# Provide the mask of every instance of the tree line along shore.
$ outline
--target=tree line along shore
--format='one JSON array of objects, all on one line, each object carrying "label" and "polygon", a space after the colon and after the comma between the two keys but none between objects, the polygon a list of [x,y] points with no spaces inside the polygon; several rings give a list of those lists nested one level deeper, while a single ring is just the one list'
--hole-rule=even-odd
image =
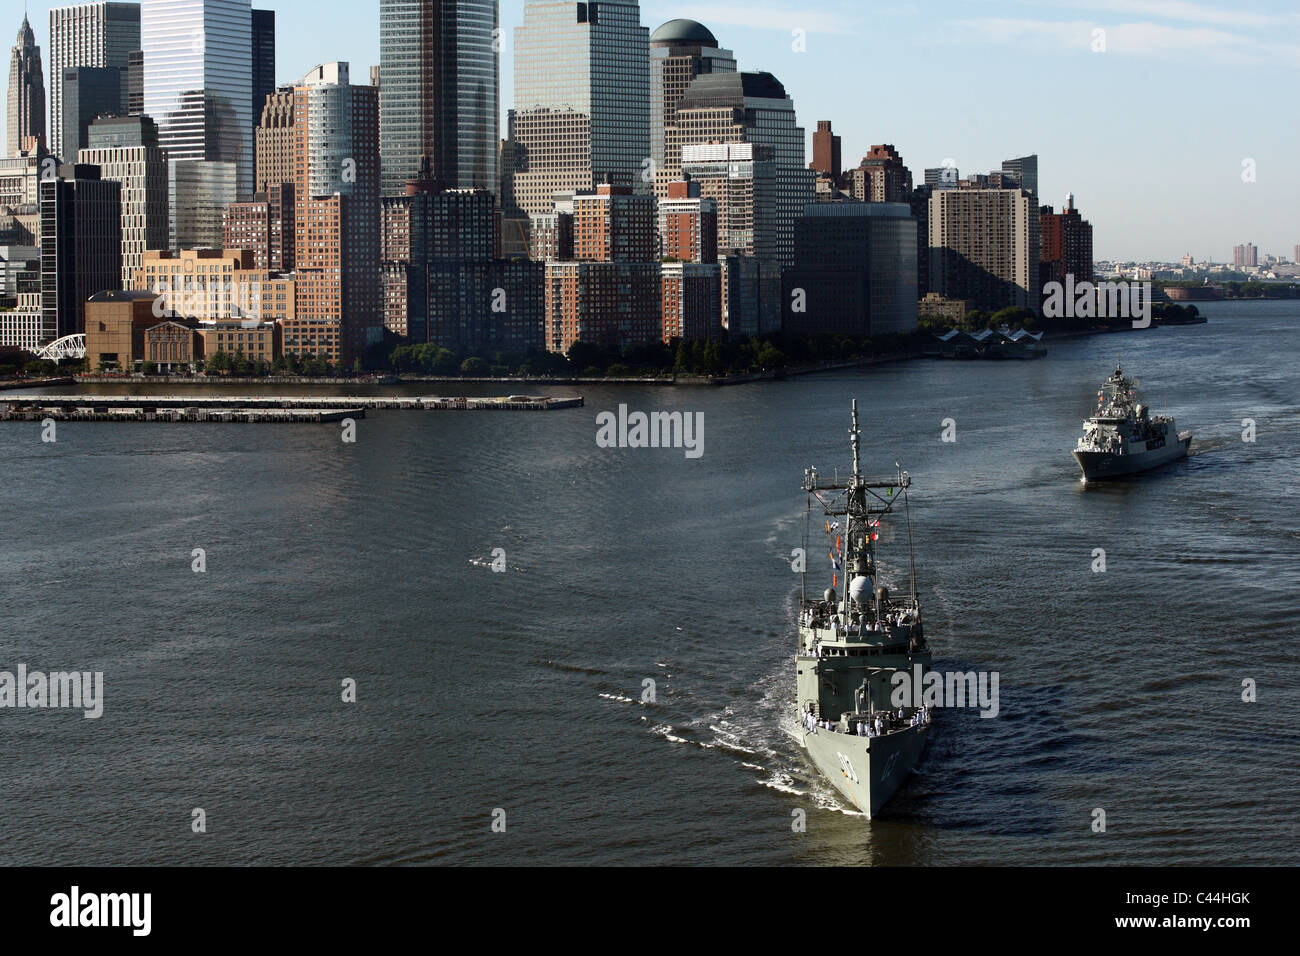
[{"label": "tree line along shore", "polygon": [[[1131,329],[1131,319],[1061,318],[1045,319],[1022,307],[995,311],[970,310],[958,323],[939,315],[921,314],[916,331],[873,336],[829,333],[797,334],[774,332],[750,336],[721,336],[689,342],[657,343],[621,350],[579,341],[566,354],[538,351],[523,353],[467,353],[429,343],[376,345],[346,368],[339,368],[319,356],[307,357],[285,354],[271,362],[253,362],[240,353],[215,352],[190,376],[167,374],[166,380],[217,378],[322,380],[382,376],[467,380],[634,379],[676,380],[694,378],[760,377],[895,358],[920,357],[937,336],[953,328],[969,332],[1006,327],[1059,335]],[[0,355],[0,378],[89,376],[86,360],[57,362],[14,355]],[[1155,303],[1152,309],[1153,323],[1195,321],[1199,315],[1195,304]],[[157,366],[145,361],[139,373],[118,372],[94,378],[134,379],[159,377]]]}]

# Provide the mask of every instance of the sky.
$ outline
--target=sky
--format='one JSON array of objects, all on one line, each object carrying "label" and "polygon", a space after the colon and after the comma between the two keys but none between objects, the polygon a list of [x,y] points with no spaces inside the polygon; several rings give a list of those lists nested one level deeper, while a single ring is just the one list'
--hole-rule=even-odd
[{"label": "sky", "polygon": [[[843,165],[853,167],[872,144],[893,143],[919,183],[925,169],[952,159],[963,174],[999,168],[1003,159],[1038,153],[1040,201],[1059,208],[1071,191],[1082,215],[1092,223],[1096,259],[1176,261],[1188,252],[1198,260],[1231,261],[1233,245],[1253,241],[1261,251],[1292,259],[1300,234],[1300,9],[1295,0],[945,0],[881,3],[864,0],[641,0],[642,24],[651,29],[676,16],[702,21],[736,57],[742,70],[768,70],[784,83],[809,138],[818,120],[829,119],[842,139]],[[288,83],[319,62],[346,59],[361,82],[379,59],[379,0],[257,0],[255,6],[277,12],[277,76]],[[500,0],[504,45],[501,71],[502,111],[513,101],[513,29],[521,22],[524,0]],[[48,78],[48,8],[61,5],[31,3],[28,9]],[[793,32],[803,31],[802,51]]]}]

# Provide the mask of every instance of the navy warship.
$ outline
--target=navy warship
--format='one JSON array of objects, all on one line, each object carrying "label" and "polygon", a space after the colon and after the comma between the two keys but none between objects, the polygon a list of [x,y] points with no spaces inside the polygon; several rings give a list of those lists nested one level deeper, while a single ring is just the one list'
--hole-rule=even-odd
[{"label": "navy warship", "polygon": [[1124,375],[1121,364],[1117,362],[1115,371],[1098,392],[1095,414],[1084,423],[1084,435],[1079,439],[1073,454],[1081,467],[1084,482],[1138,473],[1186,457],[1192,436],[1190,431],[1176,432],[1174,418],[1165,416],[1151,417],[1147,406],[1138,401],[1135,380]]},{"label": "navy warship", "polygon": [[[806,562],[798,619],[797,700],[800,741],[818,770],[846,800],[869,817],[875,817],[903,783],[921,755],[931,728],[931,710],[920,706],[892,707],[895,674],[904,671],[915,689],[930,668],[931,656],[925,641],[915,583],[915,564],[907,496],[911,477],[899,467],[892,478],[866,478],[861,472],[857,402],[852,407],[852,476],[825,478],[814,468],[806,469],[802,487],[809,497],[804,536],[806,555],[813,512],[820,510],[828,540],[832,585],[818,598],[808,596]],[[907,591],[892,591],[882,583],[875,553],[881,521],[902,497],[911,567]],[[843,596],[836,594],[842,576]]]}]

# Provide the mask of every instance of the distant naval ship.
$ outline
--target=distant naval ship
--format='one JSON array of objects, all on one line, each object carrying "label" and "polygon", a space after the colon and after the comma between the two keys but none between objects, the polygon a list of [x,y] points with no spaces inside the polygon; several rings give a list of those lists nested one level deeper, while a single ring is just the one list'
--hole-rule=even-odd
[{"label": "distant naval ship", "polygon": [[[825,523],[832,569],[832,586],[818,599],[808,597],[806,564],[799,613],[797,667],[797,700],[800,740],[817,769],[843,797],[869,817],[875,817],[903,783],[921,755],[931,728],[931,710],[918,706],[891,707],[894,673],[906,672],[916,688],[930,668],[931,656],[925,641],[916,591],[910,513],[906,517],[910,565],[908,593],[893,593],[879,582],[875,547],[882,517],[890,514],[897,499],[903,497],[905,514],[911,477],[900,469],[893,478],[868,479],[861,473],[857,403],[853,401],[851,436],[853,475],[829,480],[812,468],[806,470],[802,487],[808,494],[808,522],[816,509]],[[842,599],[836,592],[841,576],[846,583]],[[805,555],[809,528],[805,528]]]},{"label": "distant naval ship", "polygon": [[1137,383],[1123,374],[1122,366],[1118,362],[1115,371],[1098,392],[1096,413],[1084,423],[1084,434],[1079,440],[1073,453],[1083,472],[1084,482],[1138,473],[1186,457],[1192,436],[1190,431],[1176,432],[1173,417],[1150,417],[1147,406],[1139,403],[1136,390]]}]

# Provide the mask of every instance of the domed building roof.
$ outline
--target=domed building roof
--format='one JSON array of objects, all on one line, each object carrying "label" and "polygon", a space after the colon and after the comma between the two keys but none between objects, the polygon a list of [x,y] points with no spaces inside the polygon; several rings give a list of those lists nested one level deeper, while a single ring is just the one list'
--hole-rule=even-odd
[{"label": "domed building roof", "polygon": [[716,48],[718,43],[715,37],[709,29],[696,21],[685,19],[675,19],[662,24],[650,37],[650,44],[673,45],[695,45]]}]

